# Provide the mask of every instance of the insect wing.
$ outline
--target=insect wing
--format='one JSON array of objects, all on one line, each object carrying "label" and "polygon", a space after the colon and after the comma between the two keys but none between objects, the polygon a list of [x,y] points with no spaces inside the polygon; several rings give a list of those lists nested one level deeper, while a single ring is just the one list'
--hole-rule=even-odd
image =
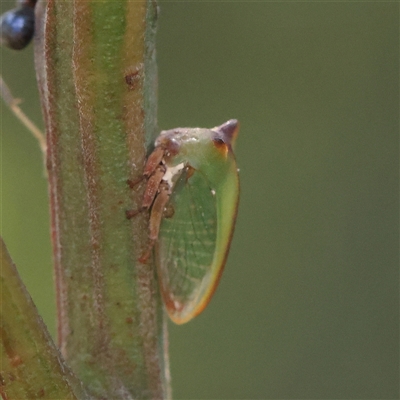
[{"label": "insect wing", "polygon": [[186,322],[202,311],[207,303],[204,298],[210,291],[210,287],[217,284],[218,271],[212,271],[217,235],[217,207],[216,198],[205,175],[198,171],[191,169],[183,171],[173,189],[168,207],[173,207],[174,213],[170,218],[164,218],[161,225],[158,243],[156,245],[156,258],[158,274],[162,295],[170,318],[178,324]]}]

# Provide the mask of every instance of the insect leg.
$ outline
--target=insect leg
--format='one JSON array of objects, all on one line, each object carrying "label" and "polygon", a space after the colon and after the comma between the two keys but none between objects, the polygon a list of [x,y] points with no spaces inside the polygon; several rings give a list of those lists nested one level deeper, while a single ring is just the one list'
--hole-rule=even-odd
[{"label": "insect leg", "polygon": [[[141,212],[150,208],[159,190],[162,179],[165,173],[165,165],[160,164],[149,178],[146,187],[143,197],[142,203],[140,208],[136,210],[126,210],[126,216],[129,220]],[[142,179],[146,177],[144,175]]]},{"label": "insect leg", "polygon": [[169,200],[170,194],[171,193],[170,188],[167,182],[162,182],[160,185],[160,190],[154,202],[151,212],[150,220],[149,225],[149,238],[152,240],[156,240],[158,237],[161,221],[163,216],[164,210]]},{"label": "insect leg", "polygon": [[149,156],[145,165],[143,175],[147,177],[148,177],[153,174],[162,161],[163,157],[164,157],[165,151],[162,147],[156,147],[152,153]]},{"label": "insect leg", "polygon": [[159,193],[155,199],[151,211],[149,225],[149,242],[148,247],[144,254],[140,257],[139,262],[145,263],[148,259],[150,255],[155,242],[158,238],[161,222],[164,212],[164,210],[169,200],[170,194],[171,193],[170,188],[167,182],[163,181],[160,185]]},{"label": "insect leg", "polygon": [[131,189],[132,189],[138,184],[145,179],[145,177],[143,174],[142,176],[135,180],[127,179],[126,183],[128,184]]},{"label": "insect leg", "polygon": [[145,211],[145,208],[141,207],[141,208],[134,210],[126,210],[125,213],[127,219],[130,219],[134,217],[140,213],[140,212]]}]

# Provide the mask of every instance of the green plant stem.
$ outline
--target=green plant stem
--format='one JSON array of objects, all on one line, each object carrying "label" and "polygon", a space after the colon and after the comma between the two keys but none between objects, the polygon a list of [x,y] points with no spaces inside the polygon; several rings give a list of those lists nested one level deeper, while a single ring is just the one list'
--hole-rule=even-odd
[{"label": "green plant stem", "polygon": [[147,244],[148,215],[142,214],[129,221],[125,215],[126,210],[140,207],[143,184],[131,190],[126,180],[136,180],[141,174],[148,145],[156,135],[156,71],[154,41],[157,6],[153,1],[104,0],[100,1],[76,0],[72,1],[50,0],[38,4],[35,58],[47,134],[47,158],[58,313],[58,339],[62,353],[75,373],[94,397],[111,399],[148,398],[169,398],[169,391],[165,320],[152,260],[143,265],[137,261]]}]

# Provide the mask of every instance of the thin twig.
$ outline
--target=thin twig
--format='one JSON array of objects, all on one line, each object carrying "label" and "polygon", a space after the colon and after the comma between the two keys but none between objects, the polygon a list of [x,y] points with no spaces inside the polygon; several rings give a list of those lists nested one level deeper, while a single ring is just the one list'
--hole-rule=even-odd
[{"label": "thin twig", "polygon": [[0,74],[0,90],[1,96],[5,102],[9,107],[14,114],[25,126],[39,142],[39,145],[44,155],[46,152],[46,142],[45,135],[41,131],[25,114],[18,105],[20,103],[19,99],[14,98],[9,88]]}]

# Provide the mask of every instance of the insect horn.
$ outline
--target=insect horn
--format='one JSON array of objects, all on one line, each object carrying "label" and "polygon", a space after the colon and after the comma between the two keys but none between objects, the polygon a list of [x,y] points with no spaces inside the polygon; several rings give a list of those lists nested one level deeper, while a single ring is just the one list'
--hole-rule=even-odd
[{"label": "insect horn", "polygon": [[231,119],[219,126],[214,128],[213,129],[221,134],[223,139],[225,143],[230,144],[233,148],[239,129],[239,125],[240,127],[239,121],[235,119]]}]

